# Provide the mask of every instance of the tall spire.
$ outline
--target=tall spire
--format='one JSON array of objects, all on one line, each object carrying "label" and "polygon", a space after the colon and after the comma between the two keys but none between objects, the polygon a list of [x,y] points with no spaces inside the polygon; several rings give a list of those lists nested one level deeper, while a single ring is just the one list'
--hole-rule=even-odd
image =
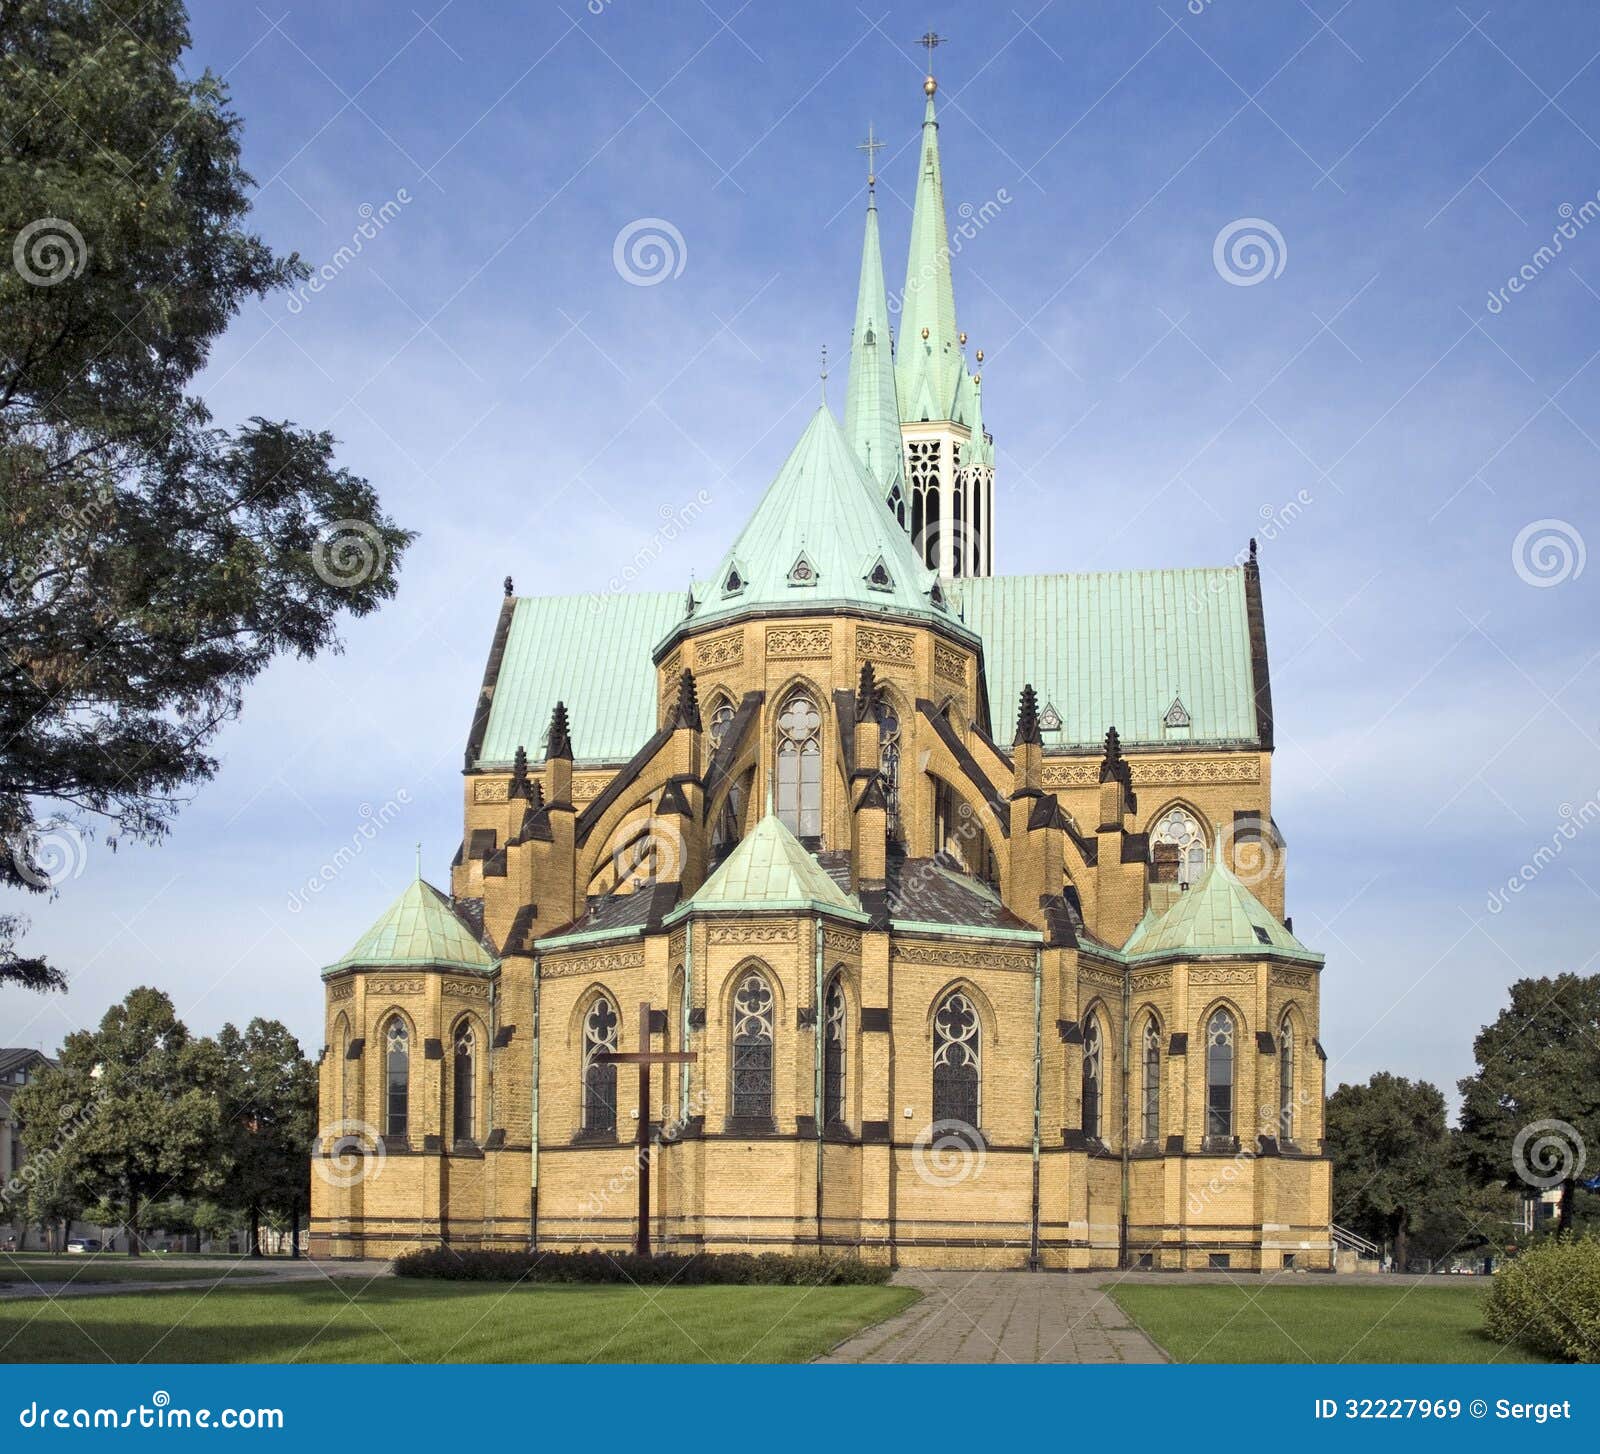
[{"label": "tall spire", "polygon": [[844,432],[854,451],[881,487],[883,497],[887,502],[900,488],[902,472],[902,445],[888,307],[881,254],[873,156],[884,144],[876,140],[869,127],[868,139],[862,146],[869,156],[868,203],[844,414]]},{"label": "tall spire", "polygon": [[934,96],[937,85],[930,74],[925,84],[926,99],[905,286],[902,297],[896,376],[901,417],[908,422],[951,419],[958,380],[963,370],[955,312]]}]

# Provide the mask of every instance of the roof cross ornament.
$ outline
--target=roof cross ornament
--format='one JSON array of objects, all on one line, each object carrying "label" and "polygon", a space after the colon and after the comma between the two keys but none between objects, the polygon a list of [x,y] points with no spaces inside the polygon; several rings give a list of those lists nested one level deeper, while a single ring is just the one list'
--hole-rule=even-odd
[{"label": "roof cross ornament", "polygon": [[928,54],[927,71],[925,82],[925,92],[931,96],[938,87],[933,75],[933,52],[938,46],[947,42],[948,38],[939,35],[930,28],[917,43],[925,48]]},{"label": "roof cross ornament", "polygon": [[876,178],[875,172],[876,168],[875,156],[877,152],[885,148],[886,144],[876,139],[873,126],[869,121],[869,130],[867,139],[857,145],[857,149],[866,153],[868,158],[868,175],[867,180],[869,192],[874,191]]},{"label": "roof cross ornament", "polygon": [[827,346],[825,342],[821,348],[820,379],[821,403],[825,407],[827,402],[826,383],[828,377],[827,354]]}]

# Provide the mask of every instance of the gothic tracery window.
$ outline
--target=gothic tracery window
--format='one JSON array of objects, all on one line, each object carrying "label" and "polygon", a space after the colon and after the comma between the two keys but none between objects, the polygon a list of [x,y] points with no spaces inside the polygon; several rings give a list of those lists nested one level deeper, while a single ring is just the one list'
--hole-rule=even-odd
[{"label": "gothic tracery window", "polygon": [[595,1058],[603,1053],[614,1053],[618,1047],[618,1014],[607,996],[599,995],[592,1003],[584,1021],[583,1086],[582,1126],[585,1131],[599,1133],[614,1132],[617,1124],[616,1086],[617,1068],[615,1062],[601,1061]]},{"label": "gothic tracery window", "polygon": [[790,697],[778,718],[776,807],[779,819],[798,838],[817,837],[821,834],[822,767],[821,750],[821,717],[813,698],[802,692]]},{"label": "gothic tracery window", "polygon": [[1142,1140],[1153,1143],[1158,1139],[1160,1123],[1161,1057],[1161,1034],[1153,1014],[1145,1023],[1142,1050]]},{"label": "gothic tracery window", "polygon": [[1208,848],[1205,832],[1193,813],[1180,804],[1169,808],[1156,824],[1150,835],[1152,854],[1158,846],[1176,846],[1178,861],[1178,883],[1188,886],[1199,881],[1207,866]]},{"label": "gothic tracery window", "polygon": [[1279,1026],[1279,1107],[1280,1137],[1285,1142],[1292,1143],[1295,1135],[1295,1043],[1292,1017],[1286,1012]]},{"label": "gothic tracery window", "polygon": [[773,1113],[774,996],[766,980],[759,972],[751,971],[744,976],[735,992],[733,1002],[732,1064],[732,1114],[735,1119],[770,1121]]},{"label": "gothic tracery window", "polygon": [[836,975],[829,985],[824,1002],[823,1086],[824,1126],[842,1126],[846,1123],[845,1069],[846,999],[841,978]]},{"label": "gothic tracery window", "polygon": [[887,824],[891,838],[899,839],[900,832],[900,790],[901,724],[893,704],[885,697],[880,699],[877,709],[877,717],[880,733],[880,769],[883,775],[888,809]]},{"label": "gothic tracery window", "polygon": [[1218,1009],[1212,1015],[1207,1024],[1205,1062],[1207,1091],[1206,1102],[1206,1137],[1209,1142],[1226,1142],[1234,1135],[1234,1070],[1235,1020],[1227,1009]]},{"label": "gothic tracery window", "polygon": [[387,1135],[403,1139],[408,1133],[409,1089],[409,1033],[405,1022],[398,1014],[388,1021],[384,1036],[386,1085],[385,1110],[385,1131]]},{"label": "gothic tracery window", "polygon": [[[736,842],[739,836],[742,799],[742,782],[732,786],[724,799],[713,826],[712,847],[716,850]],[[708,722],[708,731],[713,755],[718,751],[736,715],[736,708],[726,696],[720,696],[715,700]]]},{"label": "gothic tracery window", "polygon": [[979,1125],[981,1072],[981,1029],[975,1006],[963,991],[953,991],[943,1002],[935,1016],[933,1039],[933,1118],[936,1122],[953,1121],[975,1128]]},{"label": "gothic tracery window", "polygon": [[454,1046],[453,1079],[453,1135],[457,1142],[474,1140],[475,1135],[475,1105],[477,1046],[474,1029],[470,1021],[463,1021],[459,1027]]},{"label": "gothic tracery window", "polygon": [[1082,1072],[1082,1130],[1087,1139],[1097,1141],[1101,1139],[1102,1131],[1101,1121],[1103,1054],[1103,1044],[1099,1017],[1091,1014],[1084,1028]]}]

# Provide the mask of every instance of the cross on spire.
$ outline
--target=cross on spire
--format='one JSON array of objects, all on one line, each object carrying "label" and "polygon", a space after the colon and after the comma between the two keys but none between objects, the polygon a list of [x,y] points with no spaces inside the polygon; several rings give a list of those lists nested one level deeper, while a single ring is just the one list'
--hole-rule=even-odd
[{"label": "cross on spire", "polygon": [[866,152],[868,157],[868,182],[869,192],[875,188],[875,153],[885,148],[886,144],[876,139],[872,124],[869,121],[869,131],[867,139],[862,143],[858,144],[857,149]]},{"label": "cross on spire", "polygon": [[936,85],[933,75],[933,52],[940,45],[946,43],[948,38],[940,36],[930,28],[917,43],[927,50],[928,55],[925,87],[931,95]]},{"label": "cross on spire", "polygon": [[827,354],[827,346],[825,342],[821,348],[820,380],[821,392],[821,403],[826,406],[826,382],[828,377]]}]

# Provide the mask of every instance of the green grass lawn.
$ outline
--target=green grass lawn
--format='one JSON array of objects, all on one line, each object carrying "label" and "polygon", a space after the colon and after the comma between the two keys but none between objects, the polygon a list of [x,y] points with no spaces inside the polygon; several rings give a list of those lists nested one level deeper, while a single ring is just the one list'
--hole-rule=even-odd
[{"label": "green grass lawn", "polygon": [[1115,1300],[1175,1361],[1210,1363],[1523,1363],[1539,1361],[1516,1346],[1504,1347],[1481,1332],[1484,1285],[1261,1286],[1125,1283],[1111,1291]]},{"label": "green grass lawn", "polygon": [[0,1286],[26,1287],[32,1284],[88,1284],[151,1281],[215,1280],[220,1277],[246,1277],[262,1275],[266,1269],[252,1266],[234,1267],[221,1263],[205,1267],[168,1264],[158,1257],[149,1255],[134,1259],[118,1255],[77,1255],[49,1256],[0,1254]]},{"label": "green grass lawn", "polygon": [[249,1288],[182,1290],[65,1299],[0,1302],[0,1362],[791,1362],[811,1359],[858,1330],[903,1310],[917,1295],[910,1290],[886,1287],[706,1287],[651,1289],[442,1283],[384,1277]]}]

